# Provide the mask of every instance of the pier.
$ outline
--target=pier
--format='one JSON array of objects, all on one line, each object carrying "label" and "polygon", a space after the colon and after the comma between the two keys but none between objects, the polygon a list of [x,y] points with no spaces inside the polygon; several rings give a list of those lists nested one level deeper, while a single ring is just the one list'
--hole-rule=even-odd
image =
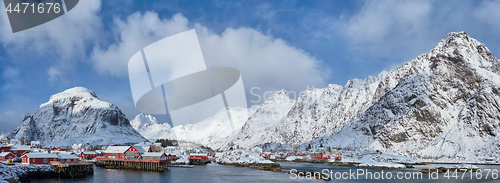
[{"label": "pier", "polygon": [[138,170],[159,171],[163,171],[168,170],[166,163],[153,160],[135,159],[125,159],[121,160],[97,160],[95,165],[107,168],[118,169],[132,169]]},{"label": "pier", "polygon": [[51,165],[56,169],[56,173],[57,173],[59,177],[78,177],[86,175],[90,175],[94,174],[94,165],[90,163],[65,163],[57,162],[53,161],[55,162],[50,162],[50,166]]}]

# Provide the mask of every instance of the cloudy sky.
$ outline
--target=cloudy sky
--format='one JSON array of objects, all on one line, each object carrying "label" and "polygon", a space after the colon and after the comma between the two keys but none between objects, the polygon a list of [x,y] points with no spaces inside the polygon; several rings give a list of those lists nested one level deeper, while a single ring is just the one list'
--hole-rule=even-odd
[{"label": "cloudy sky", "polygon": [[311,87],[319,88],[331,84],[343,85],[351,78],[362,78],[395,68],[419,55],[428,51],[449,32],[464,31],[484,44],[496,55],[500,55],[500,1],[427,1],[423,0],[413,1],[253,1],[238,2],[217,0],[213,1],[170,1],[152,0],[145,1],[119,0],[108,1],[94,0],[82,0],[76,7],[65,15],[43,25],[13,34],[4,7],[0,7],[0,125],[0,131],[9,132],[18,126],[26,113],[33,114],[41,103],[47,102],[51,95],[76,86],[86,87],[96,92],[101,99],[115,104],[131,119],[138,113],[134,106],[127,71],[127,63],[131,56],[145,46],[171,35],[196,28],[205,59],[220,66],[236,67],[242,73],[248,101],[257,101],[257,97],[249,94],[250,88],[259,87],[253,92],[260,93],[284,89],[299,92]]}]

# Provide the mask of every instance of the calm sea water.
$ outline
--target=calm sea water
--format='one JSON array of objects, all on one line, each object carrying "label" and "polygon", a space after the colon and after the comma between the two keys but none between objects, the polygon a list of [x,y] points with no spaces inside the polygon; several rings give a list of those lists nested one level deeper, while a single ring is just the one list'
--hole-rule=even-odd
[{"label": "calm sea water", "polygon": [[[175,182],[194,182],[198,183],[205,182],[278,182],[324,182],[320,180],[308,179],[305,176],[300,179],[284,172],[274,172],[264,171],[243,167],[238,167],[214,164],[198,166],[192,168],[181,168],[175,167],[170,170],[161,173],[129,170],[106,169],[96,167],[94,175],[76,179],[37,179],[32,182],[70,182],[75,183],[88,182],[132,183]],[[463,173],[458,172],[457,177],[453,177],[447,178],[443,176],[446,174],[439,174],[437,180],[429,179],[429,174],[424,173],[421,180],[417,180],[413,177],[408,180],[404,178],[404,175],[411,175],[422,168],[447,167],[452,165],[424,165],[411,169],[400,170],[392,169],[361,169],[359,170],[354,167],[330,166],[320,164],[289,162],[279,162],[283,168],[287,171],[292,169],[314,171],[322,171],[328,167],[328,170],[333,172],[332,175],[335,179],[336,172],[340,178],[331,182],[500,182],[500,176],[495,181],[490,173],[485,181],[487,172],[482,172],[480,181],[474,172],[471,179],[470,173],[466,173],[462,178]],[[361,172],[361,170],[365,171],[365,175],[355,175],[357,179],[353,179],[350,175],[348,180],[342,179],[340,175],[347,177],[349,172]],[[500,166],[487,165],[483,166],[479,165],[480,168],[493,169],[500,171]],[[372,173],[372,179],[366,179],[366,171]],[[398,172],[399,174],[404,179],[397,179]],[[387,179],[391,174],[393,179]],[[380,175],[378,180],[373,179]],[[382,181],[382,170],[384,179]]]}]

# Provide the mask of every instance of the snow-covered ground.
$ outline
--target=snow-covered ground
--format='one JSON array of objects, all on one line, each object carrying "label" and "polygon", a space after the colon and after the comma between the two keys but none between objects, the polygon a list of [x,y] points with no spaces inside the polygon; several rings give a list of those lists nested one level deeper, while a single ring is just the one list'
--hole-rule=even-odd
[{"label": "snow-covered ground", "polygon": [[17,164],[13,166],[9,166],[2,164],[0,164],[0,182],[8,182],[8,180],[18,180],[20,176],[20,175],[24,175],[30,172],[56,172],[56,170],[50,165],[25,165]]},{"label": "snow-covered ground", "polygon": [[354,162],[360,163],[356,166],[361,167],[365,167],[384,168],[405,168],[407,167],[403,164],[416,164],[420,162],[404,156],[387,154],[364,154],[362,158],[358,159],[354,159],[353,158]]},{"label": "snow-covered ground", "polygon": [[284,160],[288,161],[301,160],[305,159],[305,157],[301,156],[289,156]]},{"label": "snow-covered ground", "polygon": [[190,156],[181,155],[180,154],[179,159],[178,159],[173,163],[180,164],[189,164],[190,162],[188,158]]},{"label": "snow-covered ground", "polygon": [[216,160],[217,163],[228,164],[274,164],[274,162],[265,159],[259,155],[259,153],[241,149],[236,149],[238,150],[227,151],[220,154],[218,154],[218,158]]}]

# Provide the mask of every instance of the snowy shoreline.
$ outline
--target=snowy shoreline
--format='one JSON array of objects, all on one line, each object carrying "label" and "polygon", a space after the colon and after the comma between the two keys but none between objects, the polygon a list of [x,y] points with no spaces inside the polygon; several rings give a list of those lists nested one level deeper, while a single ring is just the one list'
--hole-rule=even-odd
[{"label": "snowy shoreline", "polygon": [[8,166],[6,165],[0,164],[0,182],[19,182],[23,179],[36,178],[45,178],[56,177],[58,176],[57,171],[57,170],[50,165],[20,165],[20,164],[12,166]]},{"label": "snowy shoreline", "polygon": [[269,160],[267,160],[260,156],[258,153],[250,151],[239,149],[236,150],[223,152],[216,160],[216,163],[224,165],[229,165],[247,167],[267,171],[281,171],[282,168],[279,164]]}]

